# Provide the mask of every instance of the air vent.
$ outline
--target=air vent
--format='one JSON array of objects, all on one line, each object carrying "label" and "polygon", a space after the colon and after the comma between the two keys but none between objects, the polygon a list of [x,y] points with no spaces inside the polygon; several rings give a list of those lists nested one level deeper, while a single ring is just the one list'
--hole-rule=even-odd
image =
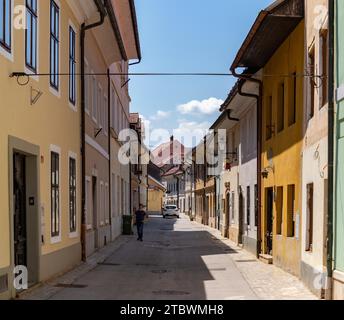
[{"label": "air vent", "polygon": [[0,293],[2,293],[8,291],[8,276],[6,275],[2,275],[4,276],[0,276]]}]

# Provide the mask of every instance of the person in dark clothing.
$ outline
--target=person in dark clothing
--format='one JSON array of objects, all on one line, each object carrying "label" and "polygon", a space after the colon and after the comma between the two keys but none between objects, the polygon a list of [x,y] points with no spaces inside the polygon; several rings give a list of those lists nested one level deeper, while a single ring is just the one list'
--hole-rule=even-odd
[{"label": "person in dark clothing", "polygon": [[138,210],[135,212],[136,222],[138,237],[137,241],[143,241],[143,231],[144,221],[146,216],[146,212],[144,210],[144,206],[142,205],[140,205]]}]

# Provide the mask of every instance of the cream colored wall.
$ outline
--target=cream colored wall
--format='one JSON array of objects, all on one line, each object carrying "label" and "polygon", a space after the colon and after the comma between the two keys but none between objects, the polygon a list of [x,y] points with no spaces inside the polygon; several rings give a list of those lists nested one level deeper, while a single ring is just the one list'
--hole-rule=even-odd
[{"label": "cream colored wall", "polygon": [[[1,111],[0,142],[0,176],[5,178],[0,180],[0,268],[8,266],[10,262],[10,251],[9,198],[11,193],[9,189],[8,136],[11,135],[36,145],[40,146],[42,160],[40,168],[40,191],[41,203],[44,207],[45,242],[42,248],[42,254],[47,254],[79,242],[79,238],[69,239],[68,177],[68,152],[71,151],[77,154],[77,171],[78,187],[80,191],[80,109],[79,105],[80,99],[80,87],[77,83],[77,113],[70,108],[68,98],[68,77],[60,77],[60,96],[58,97],[51,93],[49,86],[49,77],[38,77],[36,81],[32,78],[27,86],[19,86],[14,78],[10,79],[8,75],[14,71],[24,71],[24,65],[25,61],[24,52],[25,39],[23,30],[13,29],[13,61],[9,60],[0,53],[0,66],[1,74],[0,81]],[[61,169],[61,203],[62,235],[61,242],[54,244],[50,243],[50,144],[59,146],[61,150],[61,157],[60,161]],[[39,0],[39,25],[38,42],[39,46],[38,71],[44,73],[49,73],[49,14],[42,14],[49,11],[50,2]],[[60,34],[61,38],[60,47],[60,72],[68,72],[68,36],[69,20],[78,28],[79,26],[66,3],[61,0],[60,15],[61,19]],[[43,95],[34,106],[30,105],[30,86],[42,91]],[[80,221],[80,193],[77,192],[77,221]],[[79,57],[79,34],[77,34],[76,45],[76,56]],[[16,0],[14,5],[23,5],[24,1]],[[78,229],[80,235],[80,223]]]},{"label": "cream colored wall", "polygon": [[[308,115],[309,115],[308,108],[305,108],[304,119],[303,163],[303,171],[302,208],[303,219],[302,232],[302,260],[319,272],[323,272],[326,261],[325,239],[326,239],[325,229],[326,217],[326,205],[327,195],[326,191],[327,167],[327,161],[328,109],[328,105],[321,106],[320,101],[320,88],[315,90],[315,101],[314,116],[310,121]],[[309,48],[314,44],[317,74],[320,74],[319,61],[320,45],[320,29],[327,29],[327,16],[326,14],[319,20],[319,9],[327,10],[327,0],[308,0],[306,3],[306,41],[305,54],[307,58]],[[307,206],[307,184],[314,183],[314,226],[313,248],[313,252],[306,252]],[[309,85],[307,79],[305,79],[305,99],[306,107],[310,105]],[[314,156],[318,153],[318,157]]]}]

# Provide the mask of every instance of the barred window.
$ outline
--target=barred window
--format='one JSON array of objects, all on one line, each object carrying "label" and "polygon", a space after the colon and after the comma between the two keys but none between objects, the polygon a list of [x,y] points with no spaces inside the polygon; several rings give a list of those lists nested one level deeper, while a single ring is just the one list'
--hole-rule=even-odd
[{"label": "barred window", "polygon": [[74,158],[70,158],[69,161],[69,203],[70,223],[70,232],[76,232],[77,227],[76,218],[76,161]]},{"label": "barred window", "polygon": [[51,152],[51,237],[55,237],[60,235],[60,210],[59,206],[60,192],[59,188],[60,184],[59,177],[59,154],[55,152]]}]

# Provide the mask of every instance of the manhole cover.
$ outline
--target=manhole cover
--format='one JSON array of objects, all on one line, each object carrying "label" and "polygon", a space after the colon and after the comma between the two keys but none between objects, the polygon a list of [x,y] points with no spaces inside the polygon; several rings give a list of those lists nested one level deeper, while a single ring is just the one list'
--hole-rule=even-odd
[{"label": "manhole cover", "polygon": [[252,260],[234,260],[239,263],[244,263],[257,262],[257,260],[256,260],[250,259]]},{"label": "manhole cover", "polygon": [[186,295],[190,295],[190,293],[188,292],[183,291],[167,290],[162,290],[158,291],[153,291],[152,293],[156,295],[160,295],[177,296]]},{"label": "manhole cover", "polygon": [[151,272],[155,274],[164,274],[170,272],[167,270],[152,270]]},{"label": "manhole cover", "polygon": [[122,264],[115,263],[105,262],[102,262],[98,263],[98,265],[105,266],[119,266]]},{"label": "manhole cover", "polygon": [[61,288],[79,289],[86,288],[87,286],[88,285],[74,284],[66,284],[61,283],[54,285],[54,287]]}]

